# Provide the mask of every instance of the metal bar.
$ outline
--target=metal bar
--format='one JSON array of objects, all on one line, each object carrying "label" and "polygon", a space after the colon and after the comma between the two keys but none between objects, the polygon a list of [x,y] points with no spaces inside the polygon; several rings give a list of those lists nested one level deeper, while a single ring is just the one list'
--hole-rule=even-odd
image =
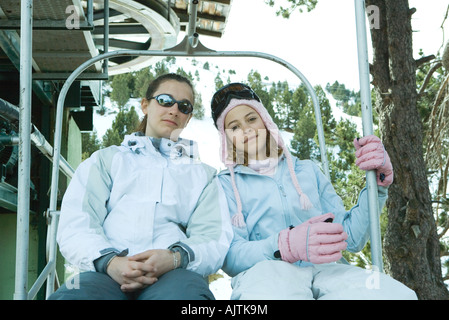
[{"label": "metal bar", "polygon": [[[53,147],[49,143],[41,132],[31,123],[31,141],[41,152],[44,155],[51,161],[53,161]],[[0,116],[6,119],[11,122],[18,122],[20,113],[18,107],[0,98]],[[61,157],[60,162],[60,169],[66,176],[70,178],[73,176],[74,170],[70,165],[65,159],[66,158]],[[19,145],[20,141],[19,137],[13,136],[0,136],[0,147],[3,145]]]},{"label": "metal bar", "polygon": [[[65,80],[70,74],[71,73],[62,72],[52,73],[54,72],[48,73],[35,72],[34,74],[33,72],[33,80]],[[103,72],[99,73],[88,72],[81,75],[78,79],[81,80],[108,80],[108,76],[107,74]]]},{"label": "metal bar", "polygon": [[0,116],[4,117],[6,119],[11,122],[18,122],[19,120],[19,108],[15,105],[14,105],[7,101],[0,98]]},{"label": "metal bar", "polygon": [[[361,94],[363,136],[373,134],[371,89],[370,91],[370,79],[368,55],[367,38],[365,11],[365,0],[355,0],[355,8],[359,68],[360,84]],[[366,178],[368,197],[370,224],[371,248],[372,264],[378,268],[378,271],[383,272],[382,250],[379,217],[378,194],[376,172],[371,170],[366,172]]]},{"label": "metal bar", "polygon": [[14,300],[25,300],[28,296],[27,292],[29,237],[30,181],[31,145],[31,141],[30,136],[31,132],[32,74],[32,33],[33,11],[33,0],[21,0],[21,7],[20,70],[20,89],[19,122],[19,137],[20,141],[19,146],[18,173],[18,197],[17,220],[16,249],[15,287]]},{"label": "metal bar", "polygon": [[56,266],[56,261],[52,260],[46,264],[46,265],[28,293],[28,300],[33,300],[36,295],[39,291],[48,276],[48,275]]},{"label": "metal bar", "polygon": [[[149,44],[151,43],[151,40],[145,42],[133,41],[118,39],[110,39],[109,44],[108,42],[107,46],[111,45],[112,47],[116,47],[124,49],[135,50],[144,50],[149,48]],[[100,43],[101,40],[98,39],[93,42],[97,43]],[[104,52],[108,52],[109,51],[105,46]],[[107,29],[109,28],[105,28],[105,32]],[[103,41],[104,44],[107,41]]]},{"label": "metal bar", "polygon": [[0,181],[0,207],[5,208],[11,211],[17,211],[17,189],[13,186],[8,184],[8,183]]},{"label": "metal bar", "polygon": [[[59,211],[52,211],[48,210],[47,213],[47,217],[50,221],[48,229],[47,238],[47,264],[31,288],[28,294],[28,299],[32,300],[39,291],[39,290],[44,283],[46,277],[48,281],[49,277],[53,277],[52,285],[54,285],[55,272],[56,268],[56,234],[57,228],[59,221]],[[47,299],[54,290],[50,290],[52,291],[46,293]]]},{"label": "metal bar", "polygon": [[[66,20],[35,20],[33,23],[33,30],[67,30]],[[21,25],[21,20],[0,20],[0,30],[19,30]],[[77,26],[77,30],[90,31],[94,30],[94,25],[89,23],[85,21],[79,23],[79,29]]]},{"label": "metal bar", "polygon": [[[32,127],[31,140],[33,143],[41,152],[44,155],[51,161],[53,161],[53,148],[48,142],[39,130],[33,125]],[[68,178],[72,178],[75,170],[72,168],[65,158],[61,156],[60,159],[60,169]]]},{"label": "metal bar", "polygon": [[187,36],[189,40],[191,48],[196,48],[198,44],[198,35],[196,32],[197,14],[198,0],[192,0],[190,4],[189,18],[189,22],[187,30]]},{"label": "metal bar", "polygon": [[[110,15],[109,4],[109,0],[104,0],[104,30],[103,41],[104,51],[105,53],[109,52],[109,42],[110,44],[109,37],[109,19]],[[103,65],[103,73],[107,75],[108,75],[108,66],[109,60],[105,58]]]},{"label": "metal bar", "polygon": [[189,15],[189,22],[187,30],[187,35],[188,37],[192,36],[195,32],[196,30],[197,14],[198,0],[192,0],[190,4]]},{"label": "metal bar", "polygon": [[87,3],[87,24],[92,27],[92,31],[93,30],[95,29],[93,19],[94,21],[94,15],[93,0],[88,0]]},{"label": "metal bar", "polygon": [[[109,28],[109,33],[112,34],[143,34],[147,35],[148,34],[148,30],[142,25],[137,23],[121,23],[119,24],[108,24]],[[95,29],[92,33],[95,35],[104,35],[104,26],[99,25],[95,27]]]},{"label": "metal bar", "polygon": [[20,141],[20,138],[15,136],[0,136],[0,147],[2,147],[6,145],[8,146],[15,145],[19,145]]},{"label": "metal bar", "polygon": [[231,5],[231,1],[233,0],[208,0],[208,2],[216,3],[221,4],[227,5]]},{"label": "metal bar", "polygon": [[82,51],[70,51],[66,50],[58,51],[52,51],[45,50],[41,51],[34,51],[33,53],[33,57],[36,58],[82,58],[87,59],[93,56],[91,54],[90,52]]},{"label": "metal bar", "polygon": [[[48,212],[50,222],[48,227],[47,250],[47,258],[49,262],[56,261],[57,257],[57,245],[56,240],[57,228],[59,221],[59,212],[54,209],[49,209]],[[47,275],[46,298],[47,298],[53,293],[55,288],[56,272],[56,262],[54,268],[50,269]],[[56,208],[56,201],[54,193],[51,194],[51,199],[54,202],[50,202],[50,208]],[[58,167],[59,165],[59,159],[58,161],[58,165],[55,166],[55,163],[53,163],[53,168]],[[52,185],[52,192],[54,192],[53,187]],[[55,136],[55,140],[57,139]],[[36,289],[39,290],[39,288]]]},{"label": "metal bar", "polygon": [[[48,265],[50,262],[54,262],[53,268],[50,268],[48,272],[46,270],[45,274],[47,278],[46,297],[47,298],[54,292],[56,276],[57,245],[56,240],[57,228],[59,221],[59,211],[49,209],[47,212],[49,223],[47,237],[47,255]],[[37,292],[42,284],[36,288]],[[44,271],[41,273],[44,274]]]}]

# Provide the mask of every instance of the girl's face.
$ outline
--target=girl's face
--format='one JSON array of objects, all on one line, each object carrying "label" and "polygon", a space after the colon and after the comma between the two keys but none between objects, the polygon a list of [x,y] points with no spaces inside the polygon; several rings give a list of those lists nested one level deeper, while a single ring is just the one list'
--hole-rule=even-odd
[{"label": "girl's face", "polygon": [[[180,134],[192,117],[192,113],[186,115],[180,112],[176,103],[170,107],[163,107],[154,99],[146,100],[148,99],[142,98],[141,107],[144,114],[147,115],[147,123],[145,135],[157,138],[165,138],[177,141]],[[175,80],[167,80],[160,84],[159,88],[154,92],[153,96],[156,96],[160,94],[170,94],[176,101],[189,100],[193,105],[193,93],[191,88],[187,83],[179,82]]]},{"label": "girl's face", "polygon": [[267,158],[266,154],[267,142],[267,130],[260,116],[254,109],[247,105],[240,105],[233,108],[226,116],[224,124],[225,124],[225,130],[227,138],[231,141],[235,147],[237,152],[246,152],[249,160],[262,160]]}]

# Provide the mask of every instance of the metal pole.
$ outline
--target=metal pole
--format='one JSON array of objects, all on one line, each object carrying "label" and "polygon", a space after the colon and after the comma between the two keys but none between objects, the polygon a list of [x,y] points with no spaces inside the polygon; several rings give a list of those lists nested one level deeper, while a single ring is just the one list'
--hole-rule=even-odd
[{"label": "metal pole", "polygon": [[20,93],[19,116],[19,142],[18,177],[18,195],[17,218],[16,250],[15,287],[14,300],[26,300],[28,295],[27,290],[28,266],[29,238],[29,219],[30,179],[31,147],[31,107],[32,85],[32,34],[33,12],[33,0],[22,0],[21,3],[20,72]]},{"label": "metal pole", "polygon": [[191,38],[190,37],[196,32],[197,12],[197,9],[199,1],[197,0],[192,0],[189,6],[189,23],[187,29],[187,37]]},{"label": "metal pole", "polygon": [[[103,41],[104,47],[104,51],[106,54],[109,50],[109,19],[110,13],[109,4],[109,0],[104,0],[104,37]],[[108,64],[109,60],[105,59],[103,63],[103,72],[108,75]]]},{"label": "metal pole", "polygon": [[94,25],[93,18],[94,18],[93,1],[94,0],[88,0],[87,3],[87,25],[91,27],[95,26]]},{"label": "metal pole", "polygon": [[[357,33],[358,56],[361,97],[363,134],[364,136],[373,134],[371,90],[370,89],[370,79],[368,55],[367,38],[365,11],[365,0],[355,0],[355,9]],[[373,265],[377,267],[379,272],[383,272],[383,266],[379,214],[377,181],[375,171],[367,171],[366,176],[370,221],[371,251]]]},{"label": "metal pole", "polygon": [[197,0],[192,0],[190,4],[189,17],[189,23],[187,29],[187,35],[191,47],[195,49],[198,44],[198,34],[196,33],[197,13],[197,9],[199,1]]}]

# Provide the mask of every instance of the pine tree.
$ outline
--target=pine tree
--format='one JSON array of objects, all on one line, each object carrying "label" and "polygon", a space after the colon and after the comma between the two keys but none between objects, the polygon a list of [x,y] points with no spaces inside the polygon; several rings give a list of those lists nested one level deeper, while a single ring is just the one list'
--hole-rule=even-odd
[{"label": "pine tree", "polygon": [[82,132],[82,160],[84,160],[88,158],[94,152],[100,149],[101,147],[101,141],[98,137],[96,131],[95,130],[90,133],[86,132]]},{"label": "pine tree", "polygon": [[133,106],[128,110],[122,109],[117,115],[115,119],[112,124],[111,128],[108,129],[103,137],[103,147],[107,147],[111,145],[120,145],[126,135],[134,132],[139,124],[139,117]]}]

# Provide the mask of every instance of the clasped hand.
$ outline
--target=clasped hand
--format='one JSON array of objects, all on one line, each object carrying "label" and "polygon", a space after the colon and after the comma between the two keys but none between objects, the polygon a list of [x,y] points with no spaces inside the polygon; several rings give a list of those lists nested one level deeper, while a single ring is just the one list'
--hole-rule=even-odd
[{"label": "clasped hand", "polygon": [[145,288],[155,283],[160,276],[173,269],[173,254],[170,250],[158,249],[148,250],[133,256],[125,257],[114,257],[109,264],[107,271],[108,275],[121,285],[121,290],[124,292],[131,292]]}]

